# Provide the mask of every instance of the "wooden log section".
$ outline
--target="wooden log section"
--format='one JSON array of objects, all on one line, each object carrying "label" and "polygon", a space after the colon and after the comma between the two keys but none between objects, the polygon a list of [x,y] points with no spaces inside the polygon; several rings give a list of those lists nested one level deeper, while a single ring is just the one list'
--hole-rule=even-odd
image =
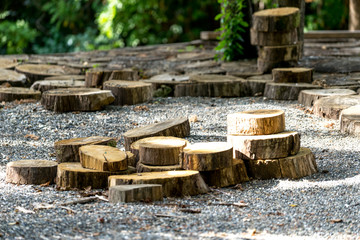
[{"label": "wooden log section", "polygon": [[87,145],[79,148],[80,160],[81,165],[85,168],[98,170],[101,171],[122,171],[128,169],[127,158],[127,154],[119,149],[114,147],[101,145]]},{"label": "wooden log section", "polygon": [[249,180],[244,162],[240,159],[233,159],[232,164],[232,166],[216,170],[210,171],[204,171],[200,172],[201,175],[205,182],[208,186],[217,187],[226,187],[249,181]]},{"label": "wooden log section", "polygon": [[154,172],[150,172],[138,174],[124,175],[114,175],[109,177],[109,187],[120,185],[143,184],[161,184],[163,189],[163,197],[175,197],[190,196],[207,193],[209,189],[198,171],[184,170],[186,171],[176,171]]},{"label": "wooden log section", "polygon": [[272,73],[274,82],[281,83],[311,83],[313,79],[313,69],[309,68],[276,68],[272,70]]},{"label": "wooden log section", "polygon": [[277,159],[259,160],[244,160],[247,170],[249,177],[257,179],[285,178],[296,179],[311,175],[317,172],[317,165],[313,154],[310,149],[306,148],[301,148],[298,154],[289,157]]},{"label": "wooden log section", "polygon": [[41,91],[39,92],[44,92],[49,90],[61,88],[85,88],[85,86],[84,81],[68,80],[40,80],[42,81],[38,81],[34,82],[31,86],[31,89]]},{"label": "wooden log section", "polygon": [[189,121],[187,117],[181,117],[179,118],[171,119],[166,121],[149,125],[142,127],[137,128],[127,131],[124,135],[125,145],[125,149],[129,151],[131,150],[131,144],[139,139],[156,136],[172,136],[182,138],[190,135],[190,125]]},{"label": "wooden log section", "polygon": [[265,88],[264,95],[265,97],[269,99],[280,100],[297,100],[299,95],[302,90],[315,89],[321,89],[322,87],[315,85],[314,85],[307,83],[278,83],[272,82],[274,83],[267,83]]},{"label": "wooden log section", "polygon": [[140,162],[138,162],[136,166],[136,169],[138,173],[145,172],[155,172],[172,171],[176,171],[183,170],[182,166],[180,164],[176,165],[158,166],[146,165]]},{"label": "wooden log section", "polygon": [[300,13],[298,8],[290,7],[285,7],[283,8],[277,8],[264,10],[253,13],[252,23],[252,27],[257,31],[268,32],[277,32],[288,31],[292,30],[296,28],[300,25]]},{"label": "wooden log section", "polygon": [[0,87],[0,101],[4,101],[7,102],[24,99],[31,99],[40,100],[41,96],[41,92],[39,91],[32,90],[27,88],[17,87],[10,87],[8,88],[4,87]]},{"label": "wooden log section", "polygon": [[0,85],[7,83],[14,87],[25,87],[27,84],[27,80],[25,75],[23,74],[21,74],[11,70],[1,69],[0,67]]},{"label": "wooden log section", "polygon": [[81,81],[85,81],[85,75],[58,75],[60,76],[45,77],[44,80],[72,80],[77,81],[75,80]]},{"label": "wooden log section", "polygon": [[109,203],[118,203],[139,202],[148,202],[161,201],[163,200],[162,185],[158,184],[136,184],[132,185],[122,185],[114,186],[109,188]]},{"label": "wooden log section", "polygon": [[284,131],[285,127],[285,114],[283,110],[275,110],[263,109],[261,110],[251,110],[230,114],[227,117],[227,133],[230,135],[265,135],[278,133]]},{"label": "wooden log section", "polygon": [[360,95],[352,95],[348,96],[342,96],[324,97],[319,99],[315,101],[313,106],[314,114],[321,117],[326,118],[337,120],[341,117],[340,116],[341,111],[350,107],[360,104]]},{"label": "wooden log section", "polygon": [[178,165],[180,162],[180,156],[184,148],[187,144],[185,140],[181,139],[171,138],[167,138],[163,137],[165,138],[160,138],[156,139],[152,138],[146,141],[142,141],[139,145],[139,162],[147,165],[158,166]]},{"label": "wooden log section", "polygon": [[291,30],[287,32],[261,32],[256,30],[252,28],[253,29],[250,29],[251,36],[250,40],[252,45],[261,46],[279,46],[296,44],[298,41],[298,35],[297,30],[296,28]]},{"label": "wooden log section", "polygon": [[53,161],[43,160],[21,160],[8,163],[6,167],[6,177],[5,181],[10,183],[19,184],[36,184],[34,185],[44,184],[49,182],[51,184],[55,183],[56,174],[57,170],[57,163]]},{"label": "wooden log section", "polygon": [[104,82],[103,87],[104,90],[110,90],[114,96],[115,100],[113,104],[118,105],[132,105],[146,102],[152,99],[153,93],[152,84],[139,81],[126,81],[112,80]]},{"label": "wooden log section", "polygon": [[90,169],[83,168],[79,162],[65,162],[67,163],[62,163],[58,165],[56,183],[58,187],[64,190],[79,189],[83,189],[89,187],[93,189],[100,189],[107,188],[108,181],[108,177],[112,175],[120,175],[125,174],[125,175],[134,173],[136,170],[130,166],[127,170],[114,172],[106,171],[102,171]]},{"label": "wooden log section", "polygon": [[85,111],[94,111],[101,110],[105,106],[111,104],[115,99],[110,90],[101,90],[90,88],[65,88],[63,89],[55,89],[44,92],[41,99],[41,103],[46,109],[51,110],[57,112]]},{"label": "wooden log section", "polygon": [[110,70],[102,69],[98,69],[94,68],[96,69],[90,69],[90,70],[86,72],[85,79],[85,86],[89,88],[93,87],[97,88],[101,88],[104,82],[109,80],[112,73],[112,71]]},{"label": "wooden log section", "polygon": [[356,105],[342,111],[340,117],[340,131],[344,133],[348,133],[353,135],[360,136],[360,105]]},{"label": "wooden log section", "polygon": [[210,41],[218,41],[218,37],[219,38],[221,34],[220,32],[212,31],[201,31],[200,34],[200,38],[201,40]]},{"label": "wooden log section", "polygon": [[300,148],[300,135],[296,132],[291,132],[288,131],[269,135],[241,136],[227,135],[227,140],[233,147],[233,154],[234,158],[250,160],[251,159],[270,159],[288,157],[288,156],[297,154]]},{"label": "wooden log section", "polygon": [[338,89],[332,88],[334,89],[322,89],[302,90],[300,93],[298,99],[298,103],[303,105],[307,107],[312,107],[315,101],[319,99],[324,97],[339,96],[345,96],[354,95],[358,94],[354,91],[349,89]]},{"label": "wooden log section", "polygon": [[138,70],[129,68],[125,68],[127,69],[115,70],[112,72],[110,77],[109,80],[119,80],[132,81],[136,81],[140,79],[139,72]]},{"label": "wooden log section", "polygon": [[77,138],[61,140],[54,143],[54,145],[56,156],[57,162],[61,163],[64,162],[80,162],[79,148],[86,145],[105,145],[109,146],[116,147],[116,138],[97,136],[90,136],[92,137]]},{"label": "wooden log section", "polygon": [[16,59],[2,58],[0,58],[0,69],[14,69],[18,64],[19,66],[19,64]]},{"label": "wooden log section", "polygon": [[295,61],[299,60],[299,47],[298,43],[293,45],[279,46],[267,46],[259,47],[258,54],[258,59],[259,59],[264,62],[278,62]]},{"label": "wooden log section", "polygon": [[259,71],[263,73],[271,73],[272,69],[277,68],[286,68],[295,67],[297,66],[297,62],[296,60],[286,61],[268,61],[258,58],[257,63],[258,71]]},{"label": "wooden log section", "polygon": [[233,156],[232,152],[233,152],[232,146],[225,142],[208,142],[206,143],[198,143],[192,144],[184,148],[182,155],[181,162],[182,168],[188,170],[207,171],[211,171],[231,167],[232,165]]}]

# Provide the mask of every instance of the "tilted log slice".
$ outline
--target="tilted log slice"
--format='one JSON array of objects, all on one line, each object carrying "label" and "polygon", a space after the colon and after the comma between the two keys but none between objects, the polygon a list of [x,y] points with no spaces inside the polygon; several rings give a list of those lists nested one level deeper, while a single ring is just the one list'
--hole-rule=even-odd
[{"label": "tilted log slice", "polygon": [[132,185],[122,185],[114,186],[109,188],[109,202],[113,203],[142,202],[146,202],[161,201],[163,200],[162,185],[158,184],[136,184]]},{"label": "tilted log slice", "polygon": [[313,79],[313,69],[309,68],[276,68],[272,70],[272,73],[274,82],[283,83],[311,83]]},{"label": "tilted log slice", "polygon": [[57,163],[53,161],[43,160],[21,160],[8,163],[6,167],[6,182],[17,184],[36,184],[36,185],[48,183],[53,184],[55,181],[57,169]]},{"label": "tilted log slice", "polygon": [[21,74],[11,70],[1,69],[0,67],[0,85],[5,83],[9,83],[11,86],[16,87],[23,87],[27,85],[27,80],[25,75],[23,74]]},{"label": "tilted log slice", "polygon": [[68,80],[40,80],[42,81],[37,81],[32,84],[31,89],[37,90],[43,92],[54,89],[63,88],[85,88],[85,84],[84,81]]},{"label": "tilted log slice", "polygon": [[319,99],[315,101],[313,106],[314,114],[315,114],[321,117],[337,120],[339,119],[341,111],[350,107],[360,104],[360,95],[351,95],[349,96],[340,96],[324,97]]},{"label": "tilted log slice", "polygon": [[299,39],[298,38],[297,29],[294,29],[287,32],[261,32],[257,31],[252,28],[250,31],[251,35],[251,43],[252,45],[261,46],[279,46],[295,44],[297,43]]},{"label": "tilted log slice", "polygon": [[161,184],[163,188],[163,193],[164,197],[174,197],[189,196],[207,193],[210,190],[204,181],[198,171],[193,171],[188,170],[184,171],[176,171],[154,172],[150,172],[138,174],[126,175],[114,175],[109,177],[109,187],[118,185],[141,184]]},{"label": "tilted log slice", "polygon": [[32,82],[43,79],[46,77],[56,76],[63,75],[75,74],[75,75],[80,73],[80,70],[68,67],[56,65],[42,64],[21,64],[23,65],[19,65],[15,68],[17,72],[25,74],[31,81]]},{"label": "tilted log slice", "polygon": [[314,85],[307,83],[277,83],[273,82],[271,83],[267,83],[265,87],[264,96],[268,98],[268,99],[283,100],[297,100],[299,95],[302,90],[315,89],[321,89],[322,87],[315,85]]},{"label": "tilted log slice", "polygon": [[182,166],[180,164],[176,165],[158,166],[146,165],[140,162],[138,162],[136,166],[136,168],[137,172],[141,173],[142,172],[157,172],[170,171],[174,171],[183,170]]},{"label": "tilted log slice", "polygon": [[356,105],[342,111],[340,117],[340,128],[341,132],[355,135],[360,136],[360,105]]},{"label": "tilted log slice", "polygon": [[354,91],[349,89],[314,89],[310,90],[302,90],[299,95],[298,99],[298,103],[299,103],[305,106],[309,107],[313,106],[314,102],[319,99],[323,97],[340,96],[345,96],[354,95],[358,94]]},{"label": "tilted log slice", "polygon": [[227,133],[231,135],[262,135],[273,134],[278,133],[284,131],[285,127],[285,114],[283,110],[275,110],[263,109],[261,110],[252,110],[246,111],[230,114],[227,117]]},{"label": "tilted log slice", "polygon": [[4,101],[7,102],[24,99],[31,99],[40,100],[41,96],[41,92],[26,88],[18,87],[10,87],[8,88],[4,87],[0,87],[0,101]]}]

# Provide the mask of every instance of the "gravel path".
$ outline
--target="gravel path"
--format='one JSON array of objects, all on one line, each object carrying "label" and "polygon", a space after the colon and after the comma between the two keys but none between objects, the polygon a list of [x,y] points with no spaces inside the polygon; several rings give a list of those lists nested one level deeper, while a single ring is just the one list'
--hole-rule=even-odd
[{"label": "gravel path", "polygon": [[[272,101],[259,98],[158,98],[147,104],[141,104],[149,109],[137,111],[134,106],[119,107],[111,106],[105,110],[93,113],[77,113],[57,114],[43,109],[41,105],[36,103],[18,104],[12,103],[6,104],[0,113],[0,238],[11,239],[181,239],[278,239],[291,237],[295,239],[360,239],[360,159],[360,139],[339,133],[339,121],[322,119],[307,113],[294,101]],[[297,181],[283,180],[251,181],[235,188],[216,189],[209,194],[183,199],[166,199],[162,202],[138,204],[110,204],[100,200],[85,204],[75,204],[64,207],[53,207],[59,203],[75,200],[85,195],[96,194],[95,189],[89,192],[57,191],[55,187],[19,186],[5,183],[5,167],[8,162],[23,159],[55,159],[53,142],[61,139],[97,135],[119,137],[118,147],[122,148],[123,140],[120,136],[126,131],[135,127],[175,117],[196,115],[199,121],[191,124],[190,142],[211,141],[226,141],[226,117],[229,113],[253,109],[284,109],[286,113],[286,129],[301,132],[302,147],[308,147],[314,152],[320,173]],[[241,208],[231,205],[218,205],[222,202],[233,203],[244,201],[249,206]],[[180,206],[201,211],[201,213],[186,213],[179,211]],[[35,210],[42,202],[53,208]],[[28,134],[39,136],[38,141],[24,136]]]}]

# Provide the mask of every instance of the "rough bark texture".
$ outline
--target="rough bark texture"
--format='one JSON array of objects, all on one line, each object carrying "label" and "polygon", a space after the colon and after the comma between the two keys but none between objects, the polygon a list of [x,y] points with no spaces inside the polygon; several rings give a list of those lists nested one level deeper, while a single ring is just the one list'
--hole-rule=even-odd
[{"label": "rough bark texture", "polygon": [[136,184],[132,185],[122,185],[114,186],[109,188],[109,203],[118,203],[139,202],[146,202],[161,201],[163,200],[162,185],[158,184]]},{"label": "rough bark texture", "polygon": [[291,31],[287,32],[260,32],[252,28],[251,31],[251,43],[252,45],[261,46],[279,46],[296,44],[298,42],[298,38],[297,29],[292,29]]},{"label": "rough bark texture", "polygon": [[349,30],[360,30],[360,2],[357,0],[349,0]]},{"label": "rough bark texture", "polygon": [[112,175],[116,175],[118,176],[124,174],[130,174],[136,171],[134,168],[130,167],[127,170],[115,172],[94,170],[90,169],[82,168],[81,163],[75,162],[71,163],[70,161],[66,163],[62,163],[58,165],[56,183],[58,187],[65,190],[76,189],[83,189],[89,187],[93,189],[98,189],[107,188],[108,181],[108,177]]},{"label": "rough bark texture", "polygon": [[54,89],[63,88],[85,88],[85,86],[84,81],[68,80],[40,80],[42,81],[38,81],[34,82],[31,86],[31,89],[37,90],[41,92],[43,92]]},{"label": "rough bark texture", "polygon": [[273,82],[275,83],[267,83],[265,88],[264,95],[266,97],[269,99],[282,100],[297,100],[299,95],[302,90],[313,89],[321,89],[321,87],[319,86],[306,83],[277,83]]},{"label": "rough bark texture", "polygon": [[245,87],[246,91],[246,96],[262,96],[264,93],[265,87],[268,82],[273,82],[270,80],[266,80],[246,79],[244,82]]},{"label": "rough bark texture", "polygon": [[134,69],[126,68],[128,69],[114,70],[112,73],[109,79],[110,80],[120,80],[131,81],[135,81],[139,80],[139,71]]},{"label": "rough bark texture", "polygon": [[101,90],[90,88],[68,88],[64,89],[56,89],[48,91],[43,94],[41,99],[41,103],[46,109],[55,111],[56,112],[87,111],[94,111],[101,110],[105,106],[111,104],[115,99],[110,90]]},{"label": "rough bark texture", "polygon": [[127,158],[127,154],[117,148],[109,146],[99,145],[87,145],[79,148],[80,160],[81,165],[85,168],[98,170],[103,171],[122,171],[128,169]]},{"label": "rough bark texture", "polygon": [[315,114],[321,117],[337,120],[339,119],[341,111],[350,107],[360,104],[360,96],[358,95],[353,95],[351,96],[342,96],[324,97],[317,100],[314,103],[313,109]]},{"label": "rough bark texture", "polygon": [[285,116],[284,111],[280,110],[250,110],[247,111],[230,114],[227,117],[227,133],[231,135],[262,135],[273,134],[278,133],[284,131],[285,127]]},{"label": "rough bark texture", "polygon": [[47,183],[53,184],[55,181],[57,169],[57,163],[53,161],[43,160],[21,160],[8,163],[6,167],[6,177],[5,181],[10,183],[19,184],[35,184],[37,185]]},{"label": "rough bark texture", "polygon": [[228,135],[227,138],[228,142],[233,146],[233,150],[234,158],[250,160],[251,159],[270,159],[288,157],[288,156],[297,154],[300,148],[300,135],[296,132],[280,132],[282,133],[267,135],[245,136],[240,136]]},{"label": "rough bark texture", "polygon": [[267,61],[274,62],[293,61],[297,61],[299,58],[299,47],[298,43],[293,45],[279,46],[267,46],[259,47],[259,52],[258,50],[259,56],[258,60],[259,59],[265,62]]},{"label": "rough bark texture", "polygon": [[281,83],[311,83],[313,79],[313,69],[307,68],[276,68],[272,70],[272,73],[274,82]]},{"label": "rough bark texture", "polygon": [[358,94],[354,91],[349,89],[314,89],[310,90],[302,90],[299,95],[298,100],[299,103],[307,107],[312,107],[315,101],[319,99],[324,97],[339,96],[345,96],[354,95]]},{"label": "rough bark texture", "polygon": [[341,132],[355,135],[360,136],[360,105],[356,105],[342,111],[340,117],[340,128]]},{"label": "rough bark texture", "polygon": [[[7,83],[14,87],[25,87],[27,84],[28,83],[25,75],[23,74],[21,74],[11,70],[1,69],[1,66],[0,69],[0,85]],[[0,63],[1,65],[1,61]]]},{"label": "rough bark texture", "polygon": [[163,122],[153,124],[142,127],[137,128],[127,131],[124,135],[125,144],[125,149],[129,151],[131,150],[131,144],[139,139],[156,136],[172,136],[176,137],[183,138],[190,135],[190,125],[189,121],[187,117],[177,118],[168,120]]},{"label": "rough bark texture", "polygon": [[146,83],[138,81],[127,81],[113,80],[109,80],[103,84],[103,90],[110,90],[114,96],[115,100],[113,104],[118,105],[132,105],[140,103],[146,102],[152,99],[153,93],[152,85],[150,83]]},{"label": "rough bark texture", "polygon": [[61,163],[64,162],[80,162],[79,148],[82,146],[87,145],[106,145],[114,147],[116,146],[116,139],[114,138],[97,136],[93,136],[91,137],[79,138],[67,139],[58,141],[54,143],[54,145],[56,156],[57,162]]},{"label": "rough bark texture", "polygon": [[191,170],[204,171],[211,171],[231,167],[233,158],[232,147],[228,143],[220,142],[210,142],[208,143],[196,143],[188,146],[184,148],[181,160],[181,164],[183,169]]},{"label": "rough bark texture", "polygon": [[121,176],[114,175],[109,177],[109,187],[118,185],[141,184],[161,184],[163,188],[163,197],[174,197],[189,196],[207,193],[209,189],[198,171],[167,171],[165,172],[151,172],[138,174],[126,175],[119,175]]},{"label": "rough bark texture", "polygon": [[39,91],[32,90],[27,88],[17,87],[10,87],[8,88],[4,87],[0,87],[0,101],[4,101],[7,102],[24,99],[31,99],[40,100],[41,96],[41,92]]},{"label": "rough bark texture", "polygon": [[172,171],[176,171],[183,170],[182,166],[180,165],[174,165],[162,166],[158,166],[146,165],[140,162],[138,162],[136,166],[136,169],[138,173],[145,172],[155,172]]},{"label": "rough bark texture", "polygon": [[104,82],[109,80],[110,76],[111,76],[112,72],[111,70],[99,69],[92,69],[88,71],[87,70],[85,77],[85,86],[89,88],[93,87],[100,88],[101,88]]}]

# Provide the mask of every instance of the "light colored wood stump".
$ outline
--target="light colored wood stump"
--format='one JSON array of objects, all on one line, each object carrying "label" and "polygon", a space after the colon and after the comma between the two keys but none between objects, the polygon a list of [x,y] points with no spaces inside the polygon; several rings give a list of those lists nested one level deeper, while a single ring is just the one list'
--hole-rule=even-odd
[{"label": "light colored wood stump", "polygon": [[100,145],[87,145],[79,148],[80,160],[81,165],[85,168],[98,170],[101,171],[122,171],[128,169],[127,159],[128,157],[126,153],[115,147]]},{"label": "light colored wood stump", "polygon": [[25,74],[30,80],[31,82],[32,83],[38,80],[44,79],[45,77],[49,77],[53,76],[79,74],[80,70],[68,67],[56,65],[42,64],[21,64],[23,65],[19,65],[15,68],[17,72]]},{"label": "light colored wood stump", "polygon": [[5,181],[10,183],[19,184],[33,184],[37,185],[47,183],[53,184],[55,181],[57,169],[57,163],[53,161],[43,160],[21,160],[8,163],[6,167],[6,177]]},{"label": "light colored wood stump", "polygon": [[264,96],[269,99],[280,100],[297,100],[299,95],[302,90],[315,89],[321,89],[322,87],[315,85],[314,85],[307,83],[277,83],[273,82],[271,83],[267,83],[265,87]]},{"label": "light colored wood stump", "polygon": [[31,89],[37,90],[41,92],[43,92],[54,89],[63,88],[85,88],[85,84],[84,81],[68,80],[40,80],[42,81],[37,81],[32,84]]},{"label": "light colored wood stump", "polygon": [[291,30],[287,32],[263,32],[257,31],[252,28],[250,31],[251,35],[251,43],[252,45],[261,46],[279,46],[295,44],[297,43],[298,39],[297,29],[296,28]]},{"label": "light colored wood stump", "polygon": [[94,111],[101,110],[105,106],[111,104],[115,99],[110,90],[100,90],[92,88],[68,88],[64,89],[56,89],[47,91],[43,94],[41,99],[41,103],[46,109],[51,110],[57,112],[85,111]]},{"label": "light colored wood stump", "polygon": [[340,96],[345,96],[354,95],[358,94],[354,91],[349,89],[313,89],[311,90],[302,90],[299,95],[298,99],[298,103],[299,103],[307,107],[312,107],[315,101],[321,98],[325,97]]},{"label": "light colored wood stump", "polygon": [[356,105],[342,111],[340,117],[340,131],[344,133],[347,133],[355,135],[360,136],[360,105]]},{"label": "light colored wood stump", "polygon": [[91,137],[77,138],[61,140],[54,143],[54,145],[56,156],[57,162],[61,163],[64,162],[80,162],[79,148],[86,145],[105,145],[113,147],[116,147],[116,140],[117,139],[109,137],[93,136]]},{"label": "light colored wood stump", "polygon": [[21,74],[11,70],[1,69],[0,67],[0,85],[7,83],[14,87],[23,87],[27,85],[27,80],[25,75],[23,74]]},{"label": "light colored wood stump", "polygon": [[177,118],[168,120],[163,122],[153,124],[142,127],[137,128],[130,130],[123,134],[125,142],[125,149],[129,151],[131,150],[131,144],[139,139],[156,136],[172,136],[176,137],[183,138],[190,135],[190,125],[189,121],[187,117]]},{"label": "light colored wood stump", "polygon": [[158,166],[146,165],[140,162],[138,162],[136,166],[136,169],[138,173],[145,172],[157,172],[170,171],[174,171],[183,170],[182,166],[178,164],[179,165],[172,165],[162,166]]},{"label": "light colored wood stump", "polygon": [[247,170],[249,177],[257,179],[285,178],[296,179],[311,175],[317,172],[317,167],[313,153],[307,148],[301,148],[298,154],[285,158],[276,159],[260,160],[244,160]]},{"label": "light colored wood stump", "polygon": [[285,113],[281,110],[276,110],[263,109],[259,110],[252,110],[246,111],[230,114],[227,117],[227,133],[230,135],[265,135],[278,133],[284,131],[285,127]]},{"label": "light colored wood stump", "polygon": [[313,69],[309,68],[276,68],[272,70],[272,73],[274,82],[281,83],[311,83],[313,79]]},{"label": "light colored wood stump", "polygon": [[101,88],[104,82],[109,80],[112,73],[112,71],[110,70],[102,69],[98,69],[94,68],[96,69],[91,69],[86,72],[85,79],[85,86],[89,88],[93,87],[97,88]]},{"label": "light colored wood stump", "polygon": [[217,187],[226,187],[249,181],[249,180],[243,160],[239,159],[233,159],[232,164],[232,166],[216,170],[210,171],[204,171],[200,172],[201,175],[204,180],[208,186]]},{"label": "light colored wood stump", "polygon": [[100,189],[107,188],[108,181],[108,177],[112,175],[116,175],[118,176],[123,174],[126,175],[134,173],[136,170],[130,166],[127,170],[114,172],[106,171],[102,171],[84,168],[82,167],[80,162],[65,162],[58,165],[56,181],[57,186],[63,190],[78,189],[83,189],[89,187],[93,189]]},{"label": "light colored wood stump", "polygon": [[115,100],[113,104],[118,105],[132,105],[146,102],[152,99],[153,93],[152,84],[139,81],[127,81],[111,80],[104,82],[103,87],[104,90],[110,90],[114,96]]},{"label": "light colored wood stump", "polygon": [[161,201],[163,200],[162,185],[158,184],[136,184],[132,185],[122,185],[114,186],[109,188],[109,203],[118,203],[139,202],[146,202]]},{"label": "light colored wood stump", "polygon": [[44,80],[72,80],[76,81],[77,80],[81,81],[85,81],[85,75],[58,75],[60,76],[56,76],[48,77],[44,78]]},{"label": "light colored wood stump", "polygon": [[252,22],[252,26],[256,31],[269,32],[280,32],[289,31],[294,29],[298,27],[300,23],[300,13],[298,8],[290,7],[286,7],[282,8],[276,8],[259,11],[253,14]]},{"label": "light colored wood stump", "polygon": [[352,95],[348,96],[340,96],[324,97],[319,99],[315,101],[313,106],[314,114],[321,117],[326,118],[337,120],[341,117],[340,116],[341,111],[350,107],[360,104],[360,95]]},{"label": "light colored wood stump", "polygon": [[32,90],[27,88],[17,87],[10,87],[8,88],[4,87],[0,87],[0,101],[4,101],[7,102],[24,99],[31,99],[40,100],[41,96],[41,92],[39,91]]},{"label": "light colored wood stump", "polygon": [[110,80],[120,80],[131,81],[135,81],[139,80],[140,76],[139,75],[139,71],[135,69],[127,68],[126,69],[116,70],[113,71],[109,79]]},{"label": "light colored wood stump", "polygon": [[14,69],[18,64],[19,66],[19,64],[16,59],[2,58],[0,58],[0,69]]},{"label": "light colored wood stump", "polygon": [[207,193],[210,190],[204,181],[198,171],[191,171],[188,170],[184,171],[176,171],[154,172],[150,172],[138,174],[126,175],[114,175],[109,177],[109,187],[118,185],[141,184],[161,184],[163,188],[163,193],[164,197],[174,197],[189,196]]},{"label": "light colored wood stump", "polygon": [[233,158],[233,151],[232,146],[225,142],[208,142],[206,143],[198,143],[192,144],[184,148],[182,155],[181,162],[182,168],[188,170],[207,171],[211,171],[231,167]]},{"label": "light colored wood stump", "polygon": [[242,136],[228,135],[227,140],[233,147],[233,154],[234,158],[247,160],[252,159],[270,159],[288,157],[288,156],[297,154],[300,148],[300,135],[296,132],[290,132],[286,131],[281,133],[266,135]]}]

